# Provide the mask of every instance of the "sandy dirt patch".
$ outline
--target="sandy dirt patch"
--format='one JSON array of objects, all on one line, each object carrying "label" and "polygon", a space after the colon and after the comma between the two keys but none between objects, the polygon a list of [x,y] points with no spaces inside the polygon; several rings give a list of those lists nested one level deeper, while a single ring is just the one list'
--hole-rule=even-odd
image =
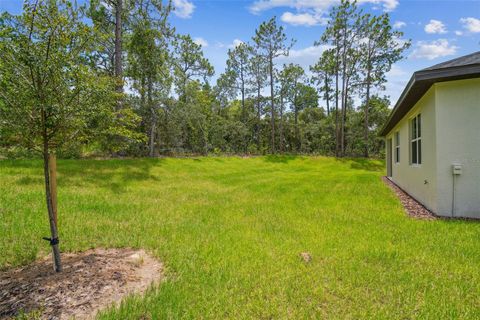
[{"label": "sandy dirt patch", "polygon": [[52,266],[52,258],[49,256],[30,265],[0,273],[0,319],[10,319],[22,313],[40,313],[42,319],[93,319],[98,311],[114,304],[118,304],[125,296],[132,294],[140,294],[146,291],[151,285],[159,282],[162,278],[162,264],[142,250],[126,249],[94,249],[82,253],[74,254],[68,253],[62,254],[63,272],[55,273]]}]

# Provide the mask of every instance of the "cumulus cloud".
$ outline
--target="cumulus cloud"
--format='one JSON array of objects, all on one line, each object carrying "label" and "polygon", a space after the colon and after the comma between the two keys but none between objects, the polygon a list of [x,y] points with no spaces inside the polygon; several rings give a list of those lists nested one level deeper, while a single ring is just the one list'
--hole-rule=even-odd
[{"label": "cumulus cloud", "polygon": [[406,23],[402,21],[395,21],[395,24],[394,22],[393,26],[395,29],[399,29],[405,27],[406,25]]},{"label": "cumulus cloud", "polygon": [[455,33],[455,35],[460,36],[464,35],[463,34],[463,32],[459,30],[456,30]]},{"label": "cumulus cloud", "polygon": [[480,31],[480,19],[475,18],[471,17],[467,17],[469,18],[461,18],[460,21],[465,29],[470,32],[475,33],[479,33]]},{"label": "cumulus cloud", "polygon": [[331,46],[325,45],[322,45],[318,46],[310,46],[305,48],[299,49],[291,49],[289,53],[289,58],[300,58],[308,56],[319,58],[320,58],[321,54],[328,49],[332,47]]},{"label": "cumulus cloud", "polygon": [[194,37],[194,43],[197,43],[195,44],[200,45],[205,48],[206,46],[207,48],[209,44],[208,43],[204,38],[200,37],[196,37],[195,39]]},{"label": "cumulus cloud", "polygon": [[392,11],[398,6],[399,2],[398,0],[359,0],[358,3],[370,3],[378,5],[382,5],[383,9],[383,10],[388,12]]},{"label": "cumulus cloud", "polygon": [[458,47],[449,43],[447,39],[439,39],[431,42],[425,41],[418,41],[414,50],[410,56],[412,58],[424,58],[430,60],[440,57],[450,56],[456,53]]},{"label": "cumulus cloud", "polygon": [[249,8],[251,13],[258,14],[264,11],[272,9],[281,7],[285,7],[294,9],[298,12],[294,13],[288,12],[286,19],[292,19],[298,23],[299,17],[294,17],[294,15],[301,15],[306,14],[311,17],[304,16],[303,19],[312,19],[316,20],[315,16],[324,16],[328,9],[333,5],[338,4],[339,0],[256,0]]},{"label": "cumulus cloud", "polygon": [[229,45],[229,48],[235,48],[241,44],[245,43],[242,40],[238,39],[234,39],[231,45]]},{"label": "cumulus cloud", "polygon": [[187,0],[173,0],[174,12],[175,15],[181,18],[187,19],[191,17],[194,11],[195,7],[195,5],[191,2]]},{"label": "cumulus cloud", "polygon": [[381,95],[385,95],[389,96],[392,104],[395,104],[405,87],[414,71],[409,68],[407,63],[403,62],[399,62],[401,63],[393,64],[390,70],[386,75],[387,82],[385,84],[385,91],[375,91]]},{"label": "cumulus cloud", "polygon": [[424,29],[426,33],[433,34],[442,34],[447,33],[446,27],[444,23],[443,22],[438,20],[433,19],[427,24],[426,24]]},{"label": "cumulus cloud", "polygon": [[389,72],[387,72],[386,76],[391,78],[404,76],[409,74],[404,70],[397,64],[393,64]]},{"label": "cumulus cloud", "polygon": [[278,62],[283,64],[284,63],[286,64],[291,63],[298,64],[304,68],[306,72],[309,70],[309,66],[315,64],[321,56],[324,51],[325,51],[332,47],[328,45],[323,45],[319,46],[311,46],[299,49],[291,49],[288,57],[279,57]]},{"label": "cumulus cloud", "polygon": [[[263,11],[275,8],[282,7],[287,7],[294,8],[298,10],[307,9],[314,9],[319,11],[323,11],[327,10],[330,6],[338,4],[341,1],[337,0],[256,0],[250,7],[250,11],[253,13],[259,13]],[[358,3],[369,3],[379,5],[381,5],[385,11],[392,11],[398,6],[399,2],[398,0],[359,0]]]},{"label": "cumulus cloud", "polygon": [[219,48],[227,48],[231,49],[235,48],[241,44],[245,43],[245,42],[239,39],[234,39],[231,44],[226,44],[222,42],[216,42],[216,46]]},{"label": "cumulus cloud", "polygon": [[[294,25],[311,26],[321,24],[325,24],[327,20],[327,14],[328,10],[331,6],[339,4],[340,0],[256,0],[249,8],[250,12],[254,14],[259,14],[264,11],[276,8],[288,8],[295,9],[297,12],[285,12],[281,17],[282,21]],[[398,5],[398,0],[359,0],[359,4],[368,3],[382,6],[384,11],[393,11]]]},{"label": "cumulus cloud", "polygon": [[302,25],[305,26],[312,26],[320,24],[324,24],[325,20],[325,18],[323,18],[314,14],[308,13],[297,13],[297,14],[289,12],[286,12],[282,14],[281,19],[283,22],[296,26]]}]

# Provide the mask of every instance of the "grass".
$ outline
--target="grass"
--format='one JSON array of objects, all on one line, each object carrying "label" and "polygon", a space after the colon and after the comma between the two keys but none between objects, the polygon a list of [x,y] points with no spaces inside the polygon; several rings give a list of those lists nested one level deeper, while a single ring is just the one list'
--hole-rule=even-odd
[{"label": "grass", "polygon": [[[397,197],[382,183],[383,165],[380,161],[345,160],[317,157],[260,157],[247,159],[228,158],[109,160],[67,160],[59,162],[59,219],[62,251],[79,251],[94,247],[127,247],[144,248],[163,261],[166,267],[166,281],[143,296],[127,298],[118,309],[111,309],[101,314],[100,319],[137,319],[141,317],[156,319],[299,319],[308,318],[353,319],[364,318],[399,319],[480,318],[480,223],[464,221],[418,221],[405,216]],[[40,238],[48,235],[40,161],[0,161],[0,269],[23,265],[48,252],[48,244]],[[311,263],[305,263],[298,255],[308,251],[312,256]]]}]

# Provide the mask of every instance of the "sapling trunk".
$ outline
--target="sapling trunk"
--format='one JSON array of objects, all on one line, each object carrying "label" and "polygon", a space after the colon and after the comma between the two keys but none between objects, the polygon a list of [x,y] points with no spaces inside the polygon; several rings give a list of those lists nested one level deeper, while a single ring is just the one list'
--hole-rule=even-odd
[{"label": "sapling trunk", "polygon": [[49,178],[51,194],[51,199],[54,216],[54,221],[56,226],[58,226],[57,211],[57,188],[56,167],[56,156],[50,152],[49,157]]},{"label": "sapling trunk", "polygon": [[50,164],[48,145],[47,141],[45,139],[44,143],[43,154],[45,186],[46,198],[49,220],[51,235],[50,244],[51,242],[54,264],[54,268],[56,272],[61,272],[62,268],[59,248],[58,239],[58,233],[52,197],[50,179]]}]

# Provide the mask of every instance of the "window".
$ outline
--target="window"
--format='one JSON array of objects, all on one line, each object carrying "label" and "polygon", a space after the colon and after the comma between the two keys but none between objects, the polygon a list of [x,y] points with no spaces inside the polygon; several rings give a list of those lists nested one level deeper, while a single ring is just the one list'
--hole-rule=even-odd
[{"label": "window", "polygon": [[411,154],[411,164],[417,164],[417,165],[422,163],[422,154],[421,133],[421,114],[416,115],[411,121],[411,126],[410,124],[411,132],[410,134],[411,138],[411,144],[410,148]]},{"label": "window", "polygon": [[395,134],[394,140],[395,144],[395,163],[400,163],[400,133],[397,131]]}]

